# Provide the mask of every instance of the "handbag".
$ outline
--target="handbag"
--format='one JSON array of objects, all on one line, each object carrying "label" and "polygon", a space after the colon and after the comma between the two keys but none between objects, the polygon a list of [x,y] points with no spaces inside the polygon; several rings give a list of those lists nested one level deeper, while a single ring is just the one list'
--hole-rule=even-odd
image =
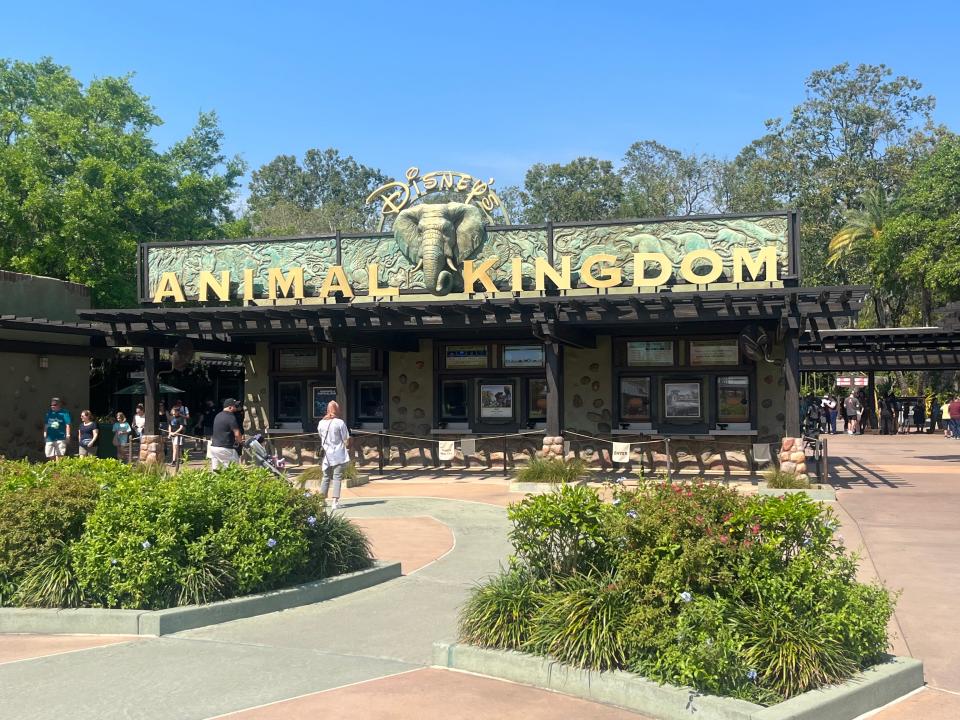
[{"label": "handbag", "polygon": [[321,439],[321,444],[318,450],[317,455],[317,462],[321,464],[325,457],[325,450],[324,445],[332,423],[332,420]]}]

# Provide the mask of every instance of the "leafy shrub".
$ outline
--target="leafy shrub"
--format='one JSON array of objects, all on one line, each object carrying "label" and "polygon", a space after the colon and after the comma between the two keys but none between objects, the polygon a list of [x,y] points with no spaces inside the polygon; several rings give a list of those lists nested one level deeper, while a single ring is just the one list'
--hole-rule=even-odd
[{"label": "leafy shrub", "polygon": [[536,496],[530,496],[508,508],[508,516],[514,525],[509,537],[516,551],[515,563],[526,570],[535,578],[546,579],[568,576],[576,572],[587,573],[595,569],[602,570],[609,566],[610,552],[604,527],[609,509],[592,489],[582,486],[561,485],[553,492]]},{"label": "leafy shrub", "polygon": [[808,479],[801,479],[797,477],[796,473],[787,472],[777,469],[765,472],[764,475],[768,488],[775,489],[809,489],[811,486]]},{"label": "leafy shrub", "polygon": [[286,584],[368,566],[371,561],[366,539],[352,524],[326,518],[320,497],[300,492],[265,470],[232,466],[215,473],[204,469],[183,471],[174,478],[143,476],[106,492],[87,522],[87,530],[76,546],[75,558],[78,575],[93,602],[106,607],[155,608],[214,600],[273,589]]},{"label": "leafy shrub", "polygon": [[[96,505],[102,486],[106,487],[132,472],[129,467],[115,461],[100,461],[90,458],[66,458],[58,462],[35,466],[25,462],[0,461],[0,605],[21,604],[32,606],[58,606],[67,599],[78,600],[81,594],[75,582],[67,546],[81,536],[86,518]],[[18,589],[29,577],[29,582],[18,596]]]},{"label": "leafy shrub", "polygon": [[556,458],[542,458],[534,457],[527,464],[516,471],[515,478],[517,482],[566,483],[574,482],[589,473],[588,464],[580,458],[567,460]]},{"label": "leafy shrub", "polygon": [[534,617],[542,604],[543,596],[541,584],[524,571],[514,569],[494,577],[489,582],[478,587],[467,603],[461,610],[459,621],[460,635],[463,640],[478,646],[517,650],[524,648],[529,641]]},{"label": "leafy shrub", "polygon": [[571,664],[592,669],[625,668],[662,682],[692,686],[700,691],[769,704],[822,685],[838,682],[883,658],[888,646],[887,624],[893,611],[893,599],[886,589],[856,582],[856,559],[845,551],[833,512],[804,495],[744,497],[717,484],[655,482],[616,492],[613,504],[599,507],[597,493],[585,488],[565,488],[559,493],[532,498],[510,508],[516,555],[512,563],[538,578],[536,606],[525,600],[531,591],[514,579],[498,578],[477,590],[468,605],[472,624],[461,624],[463,641],[516,648],[520,633],[487,632],[498,608],[522,607],[524,650],[547,654]]}]

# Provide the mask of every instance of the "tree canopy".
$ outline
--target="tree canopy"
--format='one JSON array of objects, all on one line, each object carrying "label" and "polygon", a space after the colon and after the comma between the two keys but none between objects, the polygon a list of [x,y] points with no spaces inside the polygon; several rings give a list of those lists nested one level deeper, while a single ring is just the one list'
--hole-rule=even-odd
[{"label": "tree canopy", "polygon": [[240,158],[226,158],[222,152],[223,136],[214,113],[201,113],[193,132],[164,152],[158,150],[149,132],[162,123],[146,97],[135,92],[130,76],[97,78],[84,87],[67,68],[47,59],[34,63],[0,60],[0,267],[79,282],[91,286],[96,304],[103,306],[134,305],[136,248],[140,241],[214,238],[224,233],[224,225],[234,220],[231,206],[245,167]]}]

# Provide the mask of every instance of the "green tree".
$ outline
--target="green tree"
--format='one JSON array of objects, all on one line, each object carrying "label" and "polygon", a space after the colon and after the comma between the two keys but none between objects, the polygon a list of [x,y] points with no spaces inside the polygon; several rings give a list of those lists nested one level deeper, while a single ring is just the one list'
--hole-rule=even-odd
[{"label": "green tree", "polygon": [[325,150],[311,149],[306,152],[302,164],[293,155],[280,155],[252,173],[248,203],[250,220],[255,233],[270,235],[302,234],[373,229],[377,220],[377,207],[365,204],[366,197],[377,187],[390,180],[381,171],[358,163],[352,156],[343,157],[337,149],[329,148]]},{"label": "green tree", "polygon": [[932,324],[933,309],[937,306],[960,298],[960,136],[950,134],[944,137],[929,156],[919,163],[894,204],[892,216],[884,225],[878,241],[872,247],[870,267],[894,288],[901,288],[914,300],[914,318],[927,325]]},{"label": "green tree", "polygon": [[826,264],[829,243],[844,224],[846,211],[861,208],[861,199],[869,188],[878,188],[890,195],[896,195],[917,160],[927,154],[941,130],[931,125],[934,97],[921,94],[921,83],[905,76],[892,77],[892,71],[884,65],[860,65],[853,69],[847,63],[812,73],[806,81],[806,99],[794,109],[789,121],[768,120],[766,134],[752,143],[726,168],[723,192],[728,210],[749,211],[791,206],[801,211],[801,258],[806,282],[821,283],[870,280],[862,269]]},{"label": "green tree", "polygon": [[202,113],[192,133],[165,152],[159,152],[148,134],[161,122],[146,98],[134,92],[130,77],[95,79],[85,87],[65,68],[46,58],[36,63],[0,60],[0,267],[60,278],[91,285],[96,304],[106,307],[135,304],[136,245],[143,240],[179,240],[218,237],[222,224],[232,222],[231,204],[245,165],[238,158],[226,159],[221,151],[222,135],[214,113]]},{"label": "green tree", "polygon": [[654,141],[649,140],[634,143],[626,152],[620,172],[623,179],[624,197],[620,214],[631,217],[655,217],[678,216],[716,212],[717,191],[722,175],[722,163],[707,155],[685,154]]},{"label": "green tree", "polygon": [[590,157],[580,157],[565,165],[536,163],[526,173],[522,201],[525,206],[525,221],[535,223],[549,221],[558,222],[600,220],[617,217],[623,197],[623,181],[615,171],[611,162]]}]

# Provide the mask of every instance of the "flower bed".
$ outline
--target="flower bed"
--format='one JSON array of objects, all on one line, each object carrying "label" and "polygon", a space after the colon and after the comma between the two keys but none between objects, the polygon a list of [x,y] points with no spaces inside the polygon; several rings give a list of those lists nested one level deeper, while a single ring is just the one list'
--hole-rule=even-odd
[{"label": "flower bed", "polygon": [[461,612],[460,641],[490,648],[535,653],[590,670],[626,670],[654,680],[762,704],[772,704],[814,688],[843,681],[887,656],[887,624],[894,606],[887,590],[855,582],[856,562],[844,549],[832,512],[802,495],[783,497],[747,497],[718,485],[705,483],[679,484],[652,482],[633,490],[617,490],[613,504],[604,504],[590,487],[564,487],[552,494],[528,498],[509,509],[515,553],[509,569],[478,588]]},{"label": "flower bed", "polygon": [[109,460],[71,458],[38,466],[23,462],[0,461],[0,605],[19,607],[83,607],[154,609],[205,603],[278,588],[371,567],[372,561],[367,541],[359,529],[341,516],[326,514],[321,498],[294,488],[264,470],[233,466],[214,473],[207,470],[186,470],[171,478],[161,471],[150,472]]}]

